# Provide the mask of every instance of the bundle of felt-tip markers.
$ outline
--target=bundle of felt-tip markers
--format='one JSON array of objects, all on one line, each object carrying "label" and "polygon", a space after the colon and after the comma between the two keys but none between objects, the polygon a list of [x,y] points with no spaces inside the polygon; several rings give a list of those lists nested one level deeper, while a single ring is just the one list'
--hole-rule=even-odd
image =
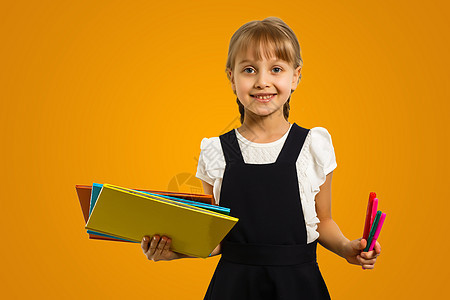
[{"label": "bundle of felt-tip markers", "polygon": [[364,230],[363,235],[363,239],[367,239],[367,247],[362,251],[367,252],[373,250],[377,239],[378,239],[380,232],[386,217],[386,214],[381,212],[380,210],[377,211],[379,201],[377,197],[375,192],[370,192],[369,198],[366,215]]}]

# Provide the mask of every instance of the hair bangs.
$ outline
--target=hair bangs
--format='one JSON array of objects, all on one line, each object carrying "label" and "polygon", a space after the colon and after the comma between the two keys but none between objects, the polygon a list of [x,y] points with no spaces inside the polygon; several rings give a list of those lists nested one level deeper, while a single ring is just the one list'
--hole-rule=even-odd
[{"label": "hair bangs", "polygon": [[258,27],[247,35],[242,36],[241,42],[237,48],[245,53],[250,49],[253,56],[256,60],[262,60],[263,58],[270,59],[274,57],[285,61],[293,65],[295,60],[295,55],[289,40],[282,32],[273,29],[269,27]]}]

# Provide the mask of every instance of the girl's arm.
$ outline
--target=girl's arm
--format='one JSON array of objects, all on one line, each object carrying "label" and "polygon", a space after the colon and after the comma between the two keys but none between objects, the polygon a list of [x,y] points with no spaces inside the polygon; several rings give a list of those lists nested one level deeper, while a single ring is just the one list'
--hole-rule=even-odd
[{"label": "girl's arm", "polygon": [[[143,237],[141,242],[141,246],[142,250],[149,260],[157,261],[164,260],[171,260],[183,258],[194,258],[196,257],[171,251],[170,249],[172,240],[168,237],[165,236],[161,237],[156,235],[151,238],[147,236]],[[212,195],[213,199],[213,203],[215,203],[213,192],[213,186],[203,181],[202,181],[204,189],[205,194]],[[219,244],[213,251],[210,256],[214,256],[221,253],[221,245]]]},{"label": "girl's arm", "polygon": [[330,172],[326,177],[325,183],[320,187],[320,191],[315,198],[317,215],[320,221],[317,230],[319,232],[319,236],[318,240],[321,245],[329,250],[346,259],[349,263],[354,264],[362,265],[364,269],[373,269],[377,257],[381,251],[381,247],[377,240],[374,250],[367,252],[360,252],[365,248],[367,241],[361,238],[356,240],[351,241],[344,236],[337,225],[332,218],[331,213],[331,185],[333,172]]}]

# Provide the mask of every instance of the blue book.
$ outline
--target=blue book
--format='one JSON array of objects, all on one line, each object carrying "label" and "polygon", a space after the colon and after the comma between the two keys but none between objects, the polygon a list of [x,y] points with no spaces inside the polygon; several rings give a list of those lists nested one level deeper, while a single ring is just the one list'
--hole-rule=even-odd
[{"label": "blue book", "polygon": [[93,207],[94,207],[99,195],[103,185],[101,184],[93,183],[92,188],[91,196],[90,200],[89,215],[90,217]]}]

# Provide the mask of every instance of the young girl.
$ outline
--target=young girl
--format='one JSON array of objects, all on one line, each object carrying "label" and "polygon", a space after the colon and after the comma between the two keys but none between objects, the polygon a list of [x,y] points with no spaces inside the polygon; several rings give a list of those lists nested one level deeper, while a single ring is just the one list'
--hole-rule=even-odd
[{"label": "young girl", "polygon": [[[316,242],[347,260],[351,264],[362,265],[363,269],[372,269],[381,250],[380,243],[376,243],[374,251],[362,252],[368,242],[362,238],[351,241],[344,236],[331,216],[331,183],[333,171],[337,167],[331,136],[324,127],[306,129],[288,121],[291,94],[296,89],[301,77],[302,60],[300,47],[294,32],[280,18],[270,17],[260,21],[252,21],[245,24],[236,31],[230,40],[226,71],[238,103],[242,126],[217,137],[205,138],[201,141],[201,152],[196,176],[202,180],[205,192],[213,195],[216,203],[231,209],[231,215],[241,219],[210,255],[222,255],[205,295],[205,299],[331,299],[316,260]],[[148,258],[154,261],[190,257],[170,250],[171,238],[156,236],[144,237],[140,246]]]}]

